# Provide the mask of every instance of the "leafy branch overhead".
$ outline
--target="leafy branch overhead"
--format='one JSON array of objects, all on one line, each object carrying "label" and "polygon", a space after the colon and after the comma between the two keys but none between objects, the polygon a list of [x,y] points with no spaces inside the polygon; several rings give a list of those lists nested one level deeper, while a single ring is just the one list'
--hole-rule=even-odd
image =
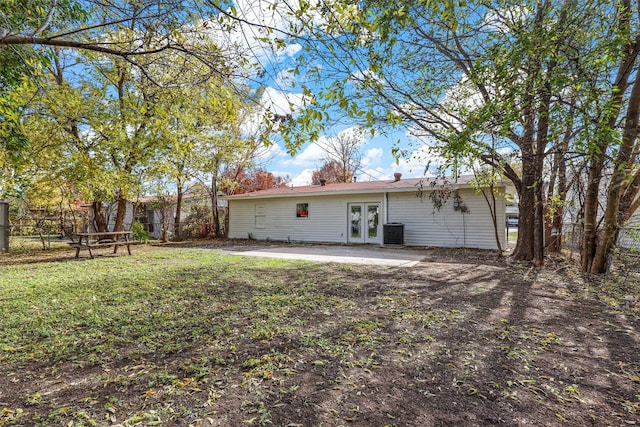
[{"label": "leafy branch overhead", "polygon": [[[460,170],[490,169],[492,175],[509,180],[516,192],[520,220],[514,258],[543,265],[547,251],[562,251],[562,226],[567,220],[582,227],[582,270],[599,274],[606,270],[621,227],[630,221],[640,206],[640,146],[637,135],[640,110],[640,79],[636,79],[640,49],[640,18],[637,3],[596,0],[523,3],[515,0],[442,2],[372,0],[356,3],[346,0],[282,2],[219,2],[215,0],[188,0],[104,2],[96,0],[4,0],[0,20],[0,160],[2,193],[21,193],[44,176],[68,177],[74,188],[92,188],[103,197],[114,199],[136,191],[159,154],[172,152],[181,164],[198,138],[225,151],[238,149],[241,165],[257,147],[280,142],[287,153],[296,154],[309,142],[317,143],[340,128],[357,127],[368,138],[404,134],[389,150],[399,164],[400,157],[436,158],[442,168],[457,176]],[[334,150],[324,163],[345,181],[359,170],[357,150],[344,154]],[[193,86],[193,106],[185,93],[177,108],[169,89]],[[228,155],[220,152],[208,163],[209,173],[224,171]],[[69,171],[64,162],[87,166]],[[105,188],[106,176],[112,176],[113,188]],[[47,142],[67,148],[56,152]],[[246,121],[257,123],[249,133]],[[183,162],[176,170],[188,170]]]},{"label": "leafy branch overhead", "polygon": [[[514,257],[541,265],[546,254],[544,233],[558,235],[545,227],[544,211],[549,199],[566,199],[570,190],[585,203],[584,271],[602,273],[618,229],[640,206],[640,172],[635,166],[639,157],[637,129],[640,95],[632,76],[637,74],[640,45],[638,7],[629,0],[616,3],[594,0],[579,2],[566,1],[528,4],[512,1],[429,2],[411,1],[399,4],[376,0],[356,5],[343,0],[317,6],[309,4],[299,12],[305,19],[295,20],[305,37],[296,40],[305,47],[295,70],[309,80],[305,87],[310,100],[284,136],[294,148],[307,138],[314,140],[323,128],[345,117],[376,133],[403,128],[417,147],[423,144],[455,171],[462,165],[484,164],[511,181],[518,194],[521,221]],[[415,147],[393,147],[396,153],[415,151]],[[610,183],[602,178],[603,173],[614,178]],[[544,182],[549,169],[553,180]],[[607,220],[597,223],[600,213]]]},{"label": "leafy branch overhead", "polygon": [[[154,76],[147,71],[151,63],[144,57],[165,52],[177,55],[188,55],[199,63],[201,78],[210,75],[226,73],[222,64],[226,61],[221,52],[202,38],[203,30],[197,23],[202,11],[200,2],[168,1],[155,1],[108,3],[91,0],[87,1],[63,0],[52,1],[37,0],[27,2],[13,1],[4,2],[3,11],[7,12],[0,24],[0,47],[4,46],[9,56],[20,56],[26,52],[34,52],[34,48],[63,48],[119,57],[140,69],[149,79]],[[49,55],[42,50],[39,58],[49,62]],[[177,72],[173,77],[179,77]]]}]

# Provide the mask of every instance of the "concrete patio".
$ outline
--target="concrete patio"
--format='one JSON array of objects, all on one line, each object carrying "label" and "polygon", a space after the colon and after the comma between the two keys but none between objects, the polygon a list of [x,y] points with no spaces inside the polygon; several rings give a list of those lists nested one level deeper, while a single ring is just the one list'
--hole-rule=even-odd
[{"label": "concrete patio", "polygon": [[232,247],[223,249],[231,255],[303,260],[318,262],[333,262],[340,263],[373,265],[393,267],[413,267],[427,257],[429,251],[422,249],[393,248],[376,246],[352,246],[330,245],[305,245],[275,246],[261,248],[249,247]]}]

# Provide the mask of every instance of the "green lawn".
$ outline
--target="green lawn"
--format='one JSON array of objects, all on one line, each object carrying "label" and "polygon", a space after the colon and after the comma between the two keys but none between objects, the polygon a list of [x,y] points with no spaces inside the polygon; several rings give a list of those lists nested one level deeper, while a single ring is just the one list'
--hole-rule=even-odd
[{"label": "green lawn", "polygon": [[[8,407],[0,418],[0,424],[49,425],[100,425],[117,420],[125,425],[154,425],[190,414],[197,394],[215,371],[230,363],[239,363],[242,386],[272,378],[280,367],[286,376],[291,359],[287,352],[271,351],[267,343],[286,336],[304,325],[306,316],[320,307],[329,310],[350,302],[316,292],[316,283],[307,285],[306,278],[315,276],[318,267],[308,263],[224,256],[220,250],[185,248],[158,249],[138,246],[133,249],[135,255],[101,256],[95,259],[74,259],[70,248],[41,252],[24,251],[13,255],[18,262],[13,266],[7,255],[0,270],[0,364],[7,376],[33,383],[25,388],[17,387],[19,407]],[[63,402],[39,390],[49,388],[37,382],[50,383],[64,377],[101,383],[96,391],[80,391],[71,386],[72,400]],[[248,398],[240,404],[249,421],[259,412],[263,425],[269,416]],[[218,391],[205,389],[205,396],[200,404],[213,401]],[[247,342],[264,348],[254,355],[247,353]],[[86,372],[99,367],[100,373],[87,377]],[[6,405],[7,396],[0,395],[0,405]],[[290,279],[298,280],[297,286],[291,286]],[[212,413],[201,411],[211,421]],[[34,262],[43,255],[46,262]],[[313,345],[313,335],[306,338]]]},{"label": "green lawn", "polygon": [[[638,330],[635,301],[596,297],[570,268],[556,266],[533,273],[530,265],[504,262],[488,251],[429,251],[429,261],[409,270],[236,257],[212,248],[135,246],[131,256],[104,251],[95,259],[75,259],[70,247],[0,256],[0,426],[231,426],[254,425],[299,426],[516,425],[523,424],[546,425],[615,425],[640,419],[640,357],[637,351]],[[628,280],[617,294],[636,292],[636,283]]]},{"label": "green lawn", "polygon": [[[133,357],[122,353],[123,348],[142,354],[164,351],[178,351],[193,342],[193,338],[202,336],[213,337],[228,329],[228,323],[239,320],[235,318],[217,319],[215,315],[230,304],[237,315],[242,315],[254,301],[241,299],[237,301],[217,300],[216,295],[228,295],[232,287],[241,292],[250,292],[257,301],[264,295],[270,295],[283,284],[275,278],[267,283],[261,280],[263,269],[283,267],[283,262],[276,260],[260,260],[250,263],[238,257],[223,257],[219,251],[200,249],[172,249],[131,256],[114,256],[46,263],[24,264],[4,267],[0,272],[0,312],[2,316],[2,334],[0,338],[0,363],[13,362],[23,363],[32,359],[55,361],[88,361],[100,363],[115,357]],[[128,348],[134,343],[135,349]]]}]

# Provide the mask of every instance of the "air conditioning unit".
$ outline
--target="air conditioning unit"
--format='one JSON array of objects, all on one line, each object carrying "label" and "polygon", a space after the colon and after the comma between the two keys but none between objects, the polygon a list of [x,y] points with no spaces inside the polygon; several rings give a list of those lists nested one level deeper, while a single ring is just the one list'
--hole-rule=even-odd
[{"label": "air conditioning unit", "polygon": [[400,223],[389,223],[383,225],[383,243],[386,245],[404,245],[404,224]]}]

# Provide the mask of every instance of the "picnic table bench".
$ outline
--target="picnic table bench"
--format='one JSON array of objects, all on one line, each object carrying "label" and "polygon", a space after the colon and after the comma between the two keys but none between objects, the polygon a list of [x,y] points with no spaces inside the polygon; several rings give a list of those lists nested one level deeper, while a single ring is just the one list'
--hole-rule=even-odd
[{"label": "picnic table bench", "polygon": [[114,231],[110,232],[93,232],[75,233],[79,240],[75,241],[69,242],[70,246],[76,249],[76,253],[75,257],[78,258],[81,249],[86,249],[89,251],[89,255],[93,260],[93,254],[92,249],[103,247],[114,247],[113,254],[117,253],[118,246],[126,246],[129,255],[131,255],[130,245],[134,242],[130,241],[131,231]]}]

